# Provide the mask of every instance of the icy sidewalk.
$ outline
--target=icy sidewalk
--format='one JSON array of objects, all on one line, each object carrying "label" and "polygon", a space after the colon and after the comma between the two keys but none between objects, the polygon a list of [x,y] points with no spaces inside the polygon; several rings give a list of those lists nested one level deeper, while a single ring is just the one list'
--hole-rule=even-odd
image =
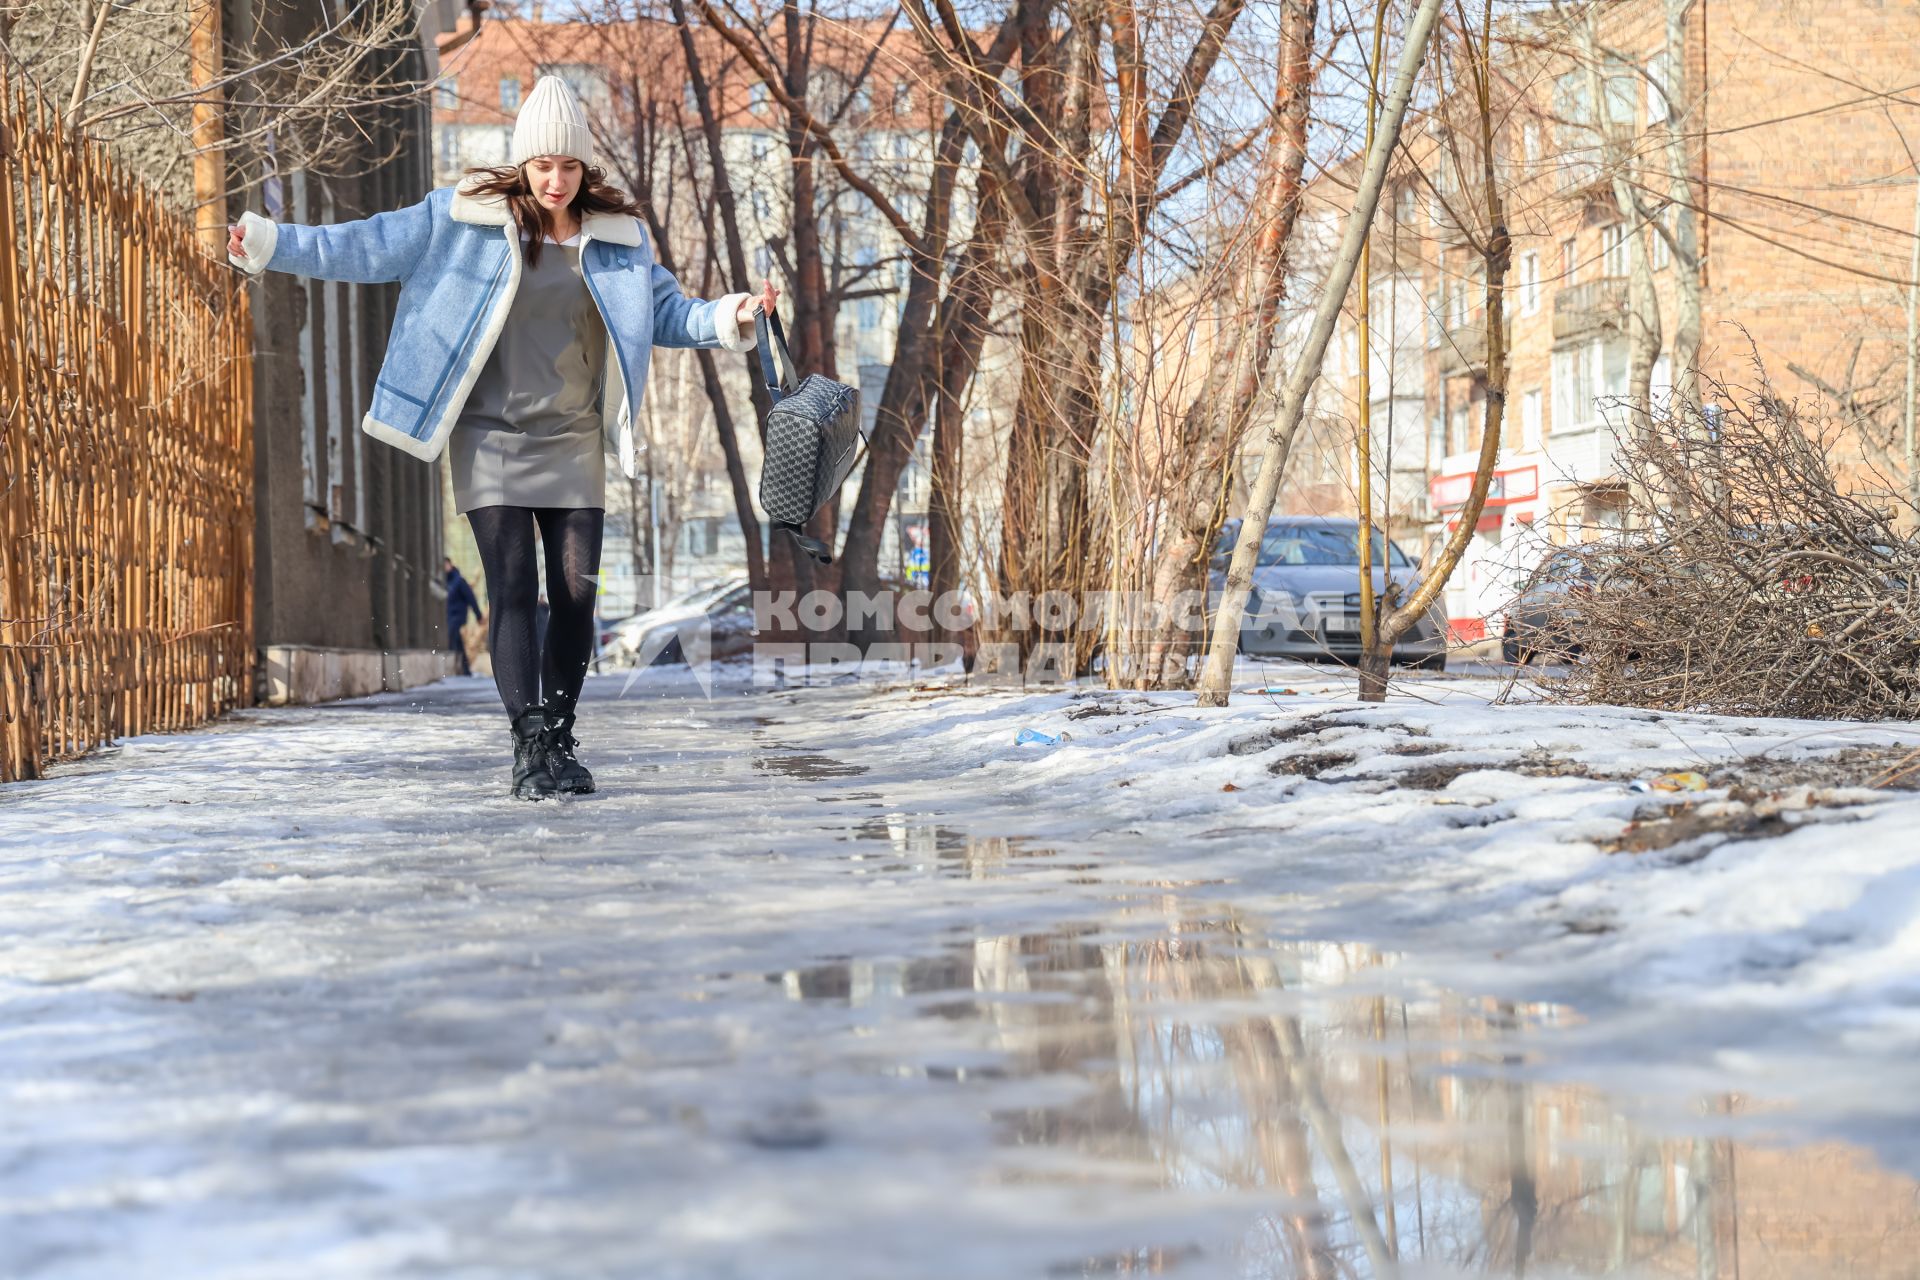
[{"label": "icy sidewalk", "polygon": [[[814,721],[803,741],[840,744],[851,760],[917,758],[931,785],[894,787],[897,801],[976,807],[968,828],[1122,852],[1135,873],[1186,886],[1185,898],[1229,902],[1295,937],[1352,939],[1418,954],[1423,974],[1462,990],[1573,1003],[1589,1016],[1618,1013],[1634,1030],[1599,1043],[1580,1065],[1588,1079],[1609,1059],[1635,1065],[1636,1086],[1664,1065],[1861,1119],[1856,1136],[1879,1143],[1909,1169],[1920,1169],[1919,1104],[1883,1072],[1920,1051],[1920,726],[1739,719],[1497,702],[1499,678],[1400,678],[1386,706],[1360,705],[1344,673],[1303,666],[1242,668],[1231,708],[1198,711],[1190,695],[1069,691],[1030,694],[893,689],[829,724]],[[1706,791],[1669,794],[1634,787],[1676,772],[1704,775]],[[1891,1135],[1879,1123],[1889,1109],[1908,1121]],[[1018,744],[1022,729],[1065,742]]]},{"label": "icy sidewalk", "polygon": [[[1180,698],[833,687],[766,693],[723,678],[710,700],[682,676],[596,679],[580,727],[602,794],[532,807],[505,799],[506,735],[490,686],[475,680],[358,704],[237,716],[205,733],[139,740],[0,797],[0,1276],[56,1277],[1038,1277],[1152,1270],[1177,1275],[1686,1271],[1744,1241],[1808,1275],[1898,1276],[1920,1246],[1911,1219],[1911,1164],[1912,862],[1910,797],[1848,792],[1639,854],[1602,851],[1650,801],[1619,779],[1780,746],[1766,761],[1894,742],[1898,735],[1486,706],[1476,682],[1426,681],[1384,709],[1357,710],[1306,671],[1281,673],[1297,692],[1197,714]],[[1055,747],[1014,747],[1022,726],[1071,737]]]}]

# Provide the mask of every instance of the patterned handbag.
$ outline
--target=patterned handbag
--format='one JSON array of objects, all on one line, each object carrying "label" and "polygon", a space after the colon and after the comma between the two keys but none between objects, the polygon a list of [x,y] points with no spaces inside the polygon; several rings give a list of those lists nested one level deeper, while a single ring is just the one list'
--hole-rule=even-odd
[{"label": "patterned handbag", "polygon": [[[767,419],[759,500],[774,529],[786,531],[803,551],[822,564],[832,563],[832,547],[803,533],[803,526],[837,493],[849,475],[865,442],[860,429],[859,390],[815,373],[799,380],[777,313],[769,315],[763,311],[755,315],[756,347],[764,382],[774,403]],[[777,350],[785,375],[776,372],[773,353]]]}]

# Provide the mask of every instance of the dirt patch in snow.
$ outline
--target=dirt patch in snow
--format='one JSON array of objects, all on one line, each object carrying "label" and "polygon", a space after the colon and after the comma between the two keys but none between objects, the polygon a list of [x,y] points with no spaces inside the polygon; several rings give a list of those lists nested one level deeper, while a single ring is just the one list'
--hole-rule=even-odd
[{"label": "dirt patch in snow", "polygon": [[1239,736],[1229,741],[1225,752],[1230,756],[1243,756],[1260,754],[1273,747],[1319,734],[1326,729],[1338,726],[1343,722],[1323,716],[1311,716],[1289,722],[1270,726],[1255,733]]},{"label": "dirt patch in snow", "polygon": [[1395,786],[1418,790],[1433,791],[1443,790],[1461,775],[1490,767],[1486,763],[1477,762],[1473,763],[1438,763],[1419,766],[1390,775],[1390,779]]},{"label": "dirt patch in snow", "polygon": [[1744,788],[1754,790],[1778,790],[1795,787],[1879,787],[1893,791],[1920,791],[1920,758],[1911,746],[1877,746],[1852,748],[1817,757],[1783,758],[1761,756],[1714,768],[1708,775],[1711,786]]},{"label": "dirt patch in snow", "polygon": [[1282,757],[1269,765],[1269,773],[1278,776],[1297,776],[1316,780],[1325,772],[1353,764],[1356,759],[1354,754],[1343,751],[1327,750],[1303,752]]},{"label": "dirt patch in snow", "polygon": [[1801,816],[1819,811],[1827,813],[1852,803],[1826,790],[1802,786],[1783,790],[1764,791],[1745,787],[1734,788],[1725,800],[1686,802],[1636,818],[1617,837],[1600,845],[1604,852],[1635,854],[1680,850],[1671,860],[1677,866],[1700,860],[1728,842],[1776,838],[1804,825]]}]

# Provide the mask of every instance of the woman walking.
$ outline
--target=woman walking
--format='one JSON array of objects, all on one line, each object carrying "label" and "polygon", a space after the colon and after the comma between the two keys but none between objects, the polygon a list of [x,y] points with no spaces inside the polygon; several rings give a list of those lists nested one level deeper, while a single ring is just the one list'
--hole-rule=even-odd
[{"label": "woman walking", "polygon": [[[731,294],[714,301],[690,300],[655,258],[636,204],[592,165],[591,134],[582,105],[564,80],[541,76],[516,120],[507,167],[474,170],[455,188],[440,188],[412,207],[330,227],[277,224],[248,211],[230,231],[229,260],[251,274],[270,269],[324,280],[401,283],[396,317],[363,430],[417,457],[433,459],[448,445],[456,507],[470,522],[485,570],[494,676],[510,722],[514,751],[511,794],[526,799],[594,790],[593,777],[574,755],[576,707],[594,644],[594,601],[604,525],[606,455],[612,454],[629,477],[638,474],[632,424],[654,346],[753,349],[753,315],[774,306],[779,292],[767,281],[760,295]],[[543,549],[550,611],[543,638],[537,632],[536,529]]]}]

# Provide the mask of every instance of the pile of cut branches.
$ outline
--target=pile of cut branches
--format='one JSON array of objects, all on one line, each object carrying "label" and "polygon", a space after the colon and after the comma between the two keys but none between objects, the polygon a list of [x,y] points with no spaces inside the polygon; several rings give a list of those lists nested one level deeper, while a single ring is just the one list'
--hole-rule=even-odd
[{"label": "pile of cut branches", "polygon": [[1849,457],[1847,430],[1811,408],[1779,397],[1763,381],[1759,391],[1734,392],[1719,382],[1707,385],[1703,408],[1679,404],[1658,409],[1641,431],[1620,440],[1619,461],[1629,515],[1626,531],[1595,538],[1561,557],[1560,576],[1574,585],[1551,594],[1525,643],[1544,652],[1563,651],[1571,658],[1566,679],[1543,682],[1545,695],[1561,700],[1736,714],[1853,719],[1920,716],[1920,541],[1912,534],[1914,508],[1896,486]]}]

